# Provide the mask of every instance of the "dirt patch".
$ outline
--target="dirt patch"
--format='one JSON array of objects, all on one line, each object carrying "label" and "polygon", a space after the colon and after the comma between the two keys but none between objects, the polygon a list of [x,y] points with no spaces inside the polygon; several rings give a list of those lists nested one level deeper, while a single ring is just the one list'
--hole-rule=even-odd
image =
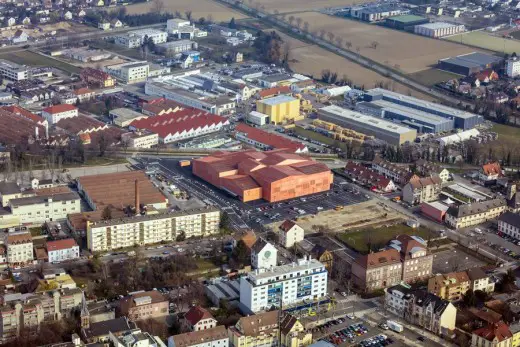
[{"label": "dirt patch", "polygon": [[[332,210],[321,212],[315,215],[304,216],[295,220],[307,233],[312,233],[320,230],[320,227],[336,232],[340,232],[356,228],[362,228],[370,226],[386,224],[393,224],[402,221],[407,217],[393,210],[386,210],[381,206],[377,204],[373,199],[369,201],[344,207],[343,211],[338,211]],[[273,230],[277,230],[281,222],[277,222],[269,225]]]},{"label": "dirt patch", "polygon": [[276,10],[282,13],[294,12],[299,11],[305,11],[321,9],[333,7],[344,7],[349,6],[353,4],[359,4],[371,1],[369,0],[363,0],[359,1],[355,0],[286,0],[282,1],[276,0],[257,0],[253,3],[262,4],[268,11],[272,11]]},{"label": "dirt patch", "polygon": [[[60,22],[52,24],[39,25],[33,28],[25,28],[21,30],[30,36],[34,38],[38,38],[54,32],[58,35],[63,35],[69,33],[78,33],[92,31],[97,29],[81,24],[65,22]],[[9,38],[13,36],[18,29],[12,30],[5,30],[0,32],[0,38]]]},{"label": "dirt patch", "polygon": [[[358,47],[361,55],[385,65],[393,67],[405,73],[411,73],[424,70],[437,64],[439,59],[475,51],[477,49],[442,40],[438,40],[361,22],[327,15],[315,12],[304,12],[294,16],[302,19],[303,23],[308,22],[311,32],[319,32],[324,29],[326,33],[331,32],[334,36],[343,38],[343,42],[350,42],[352,51],[357,52]],[[371,48],[372,42],[377,42],[376,48]],[[328,39],[328,33],[324,36]]]},{"label": "dirt patch", "polygon": [[[193,20],[197,20],[202,17],[207,17],[210,13],[214,21],[227,21],[234,17],[236,19],[246,18],[246,16],[227,7],[210,0],[170,0],[164,2],[165,6],[164,10],[167,12],[174,13],[179,10],[183,16],[185,11],[192,11]],[[152,1],[125,6],[128,14],[137,14],[150,12],[154,5]]]}]

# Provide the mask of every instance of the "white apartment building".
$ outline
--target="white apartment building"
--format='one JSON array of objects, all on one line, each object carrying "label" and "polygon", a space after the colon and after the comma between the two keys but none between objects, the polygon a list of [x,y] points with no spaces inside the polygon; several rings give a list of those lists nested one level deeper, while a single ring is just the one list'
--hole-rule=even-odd
[{"label": "white apartment building", "polygon": [[114,42],[118,45],[123,46],[127,48],[136,48],[141,46],[142,45],[142,41],[141,37],[133,35],[128,34],[124,34],[124,35],[117,36],[114,38]]},{"label": "white apartment building", "polygon": [[64,261],[77,259],[80,257],[80,253],[79,246],[73,238],[68,238],[70,239],[65,239],[53,241],[47,241],[47,247],[48,259],[49,263],[58,263]]},{"label": "white apartment building", "polygon": [[77,117],[78,115],[78,110],[75,106],[68,104],[60,104],[45,108],[42,112],[42,117],[51,125],[55,124],[63,119]]},{"label": "white apartment building", "polygon": [[190,21],[179,18],[175,18],[167,20],[167,32],[170,34],[175,34],[179,29],[183,27],[187,27],[191,26],[191,25]]},{"label": "white apartment building", "polygon": [[141,46],[144,42],[146,37],[153,40],[154,44],[166,43],[168,34],[162,31],[154,29],[143,29],[139,30],[131,31],[124,35],[116,36],[115,41],[116,44],[124,46],[128,48],[135,48]]},{"label": "white apartment building", "polygon": [[5,79],[13,81],[19,81],[24,80],[29,78],[29,71],[28,67],[11,62],[6,60],[0,59],[0,76]]},{"label": "white apartment building", "polygon": [[128,84],[136,83],[146,81],[148,76],[150,67],[148,62],[144,61],[138,61],[106,66],[104,67],[104,71],[108,73],[117,79],[122,81]]},{"label": "white apartment building", "polygon": [[87,246],[92,252],[101,251],[108,251],[121,248],[158,243],[164,241],[174,241],[183,234],[186,238],[212,235],[219,233],[220,223],[220,211],[215,208],[205,208],[180,211],[176,211],[168,213],[151,215],[139,216],[97,222],[87,224]]},{"label": "white apartment building", "polygon": [[498,219],[498,230],[502,233],[511,236],[515,238],[520,239],[520,215],[515,213],[510,212],[508,211],[501,215]]},{"label": "white apartment building", "polygon": [[251,249],[251,264],[254,269],[269,269],[273,268],[277,266],[277,249],[271,243],[267,242],[263,239],[258,239]]},{"label": "white apartment building", "polygon": [[280,226],[279,239],[280,243],[286,248],[290,248],[302,241],[303,241],[304,237],[304,229],[297,225],[294,221],[286,220]]},{"label": "white apartment building", "polygon": [[227,329],[223,326],[218,326],[214,328],[175,335],[168,338],[168,347],[229,347],[229,339]]},{"label": "white apartment building", "polygon": [[506,73],[508,77],[515,77],[519,75],[520,75],[520,61],[519,59],[515,57],[508,60],[506,66]]},{"label": "white apartment building", "polygon": [[128,147],[133,148],[150,148],[157,145],[159,142],[159,138],[158,134],[150,132],[129,132],[131,133],[126,133],[121,136],[123,141],[127,141]]},{"label": "white apartment building", "polygon": [[434,38],[440,38],[445,36],[454,35],[465,31],[465,26],[460,24],[455,24],[444,22],[435,22],[433,23],[428,23],[414,26],[414,32],[419,35],[426,36]]},{"label": "white apartment building", "polygon": [[323,264],[316,260],[304,258],[295,263],[275,267],[270,270],[256,270],[240,278],[240,303],[251,312],[255,313],[269,309],[273,306],[278,307],[282,305],[286,308],[291,305],[296,305],[304,301],[308,303],[323,299],[327,296],[327,281],[328,273]]},{"label": "white apartment building", "polygon": [[10,264],[22,264],[33,261],[34,257],[33,250],[33,243],[31,233],[26,231],[16,232],[8,233],[6,237],[5,242],[7,253],[7,262]]},{"label": "white apartment building", "polygon": [[48,221],[54,221],[65,220],[68,214],[77,213],[81,212],[80,196],[75,192],[45,195],[41,195],[11,199],[9,203],[12,215],[18,217],[21,224],[41,224]]}]

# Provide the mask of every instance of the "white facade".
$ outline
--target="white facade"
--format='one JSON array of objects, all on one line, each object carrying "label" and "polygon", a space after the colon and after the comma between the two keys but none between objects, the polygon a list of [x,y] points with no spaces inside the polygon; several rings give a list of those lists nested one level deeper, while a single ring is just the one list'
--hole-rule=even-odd
[{"label": "white facade", "polygon": [[184,105],[212,113],[217,114],[217,105],[201,100],[199,95],[177,88],[169,86],[163,83],[153,82],[147,82],[145,86],[145,94],[150,95],[154,95],[164,97],[168,99],[172,100]]},{"label": "white facade", "polygon": [[74,108],[75,109],[67,109],[62,111],[56,110],[50,109],[52,110],[46,111],[45,110],[42,112],[42,116],[50,125],[55,124],[61,120],[63,119],[77,117],[78,115],[78,109]]},{"label": "white facade", "polygon": [[128,134],[123,134],[121,139],[128,141],[128,147],[133,148],[150,148],[157,145],[159,142],[159,138],[158,134],[154,133],[132,133]]},{"label": "white facade", "polygon": [[19,81],[23,80],[28,79],[29,75],[29,71],[27,67],[8,61],[0,59],[0,76],[6,79],[13,81]]},{"label": "white facade", "polygon": [[150,67],[148,62],[144,61],[140,61],[136,62],[132,62],[114,65],[106,66],[104,67],[104,71],[110,74],[116,78],[125,82],[129,84],[141,82],[146,81],[148,76]]},{"label": "white facade", "polygon": [[510,212],[506,212],[501,216],[497,219],[498,225],[498,231],[502,233],[513,237],[520,240],[520,215]]},{"label": "white facade", "polygon": [[512,58],[507,61],[506,69],[506,73],[508,77],[515,77],[519,75],[520,75],[520,60],[516,58]]},{"label": "white facade", "polygon": [[162,31],[154,29],[145,29],[139,30],[131,31],[124,35],[116,36],[115,39],[115,43],[124,46],[128,48],[135,48],[141,46],[144,42],[146,37],[153,40],[154,43],[157,44],[163,43],[167,41],[168,34]]},{"label": "white facade", "polygon": [[65,220],[68,214],[77,213],[81,212],[80,198],[78,194],[73,192],[44,196],[34,196],[8,200],[12,213],[12,215],[18,217],[22,224],[41,224],[48,221],[54,221]]},{"label": "white facade", "polygon": [[249,273],[240,279],[240,303],[250,311],[255,313],[269,309],[274,306],[276,307],[292,305],[296,305],[304,301],[308,303],[326,298],[327,292],[327,281],[328,273],[323,264],[314,259],[299,259],[298,263],[279,266],[270,270],[258,270]]},{"label": "white facade", "polygon": [[34,259],[33,250],[33,244],[32,239],[30,233],[26,232],[16,232],[14,233],[8,233],[7,237],[5,242],[7,251],[7,262],[10,264],[17,264],[30,262]]},{"label": "white facade", "polygon": [[175,34],[175,31],[183,27],[191,26],[191,25],[190,21],[181,19],[179,18],[173,18],[175,19],[171,19],[167,20],[167,32],[171,34]]},{"label": "white facade", "polygon": [[156,215],[140,216],[108,221],[102,221],[87,225],[87,246],[92,251],[108,251],[120,248],[159,243],[163,241],[175,241],[182,233],[187,238],[199,236],[205,236],[218,234],[220,229],[220,210],[213,208],[203,209],[187,210]]},{"label": "white facade", "polygon": [[299,226],[295,223],[290,229],[286,231],[282,230],[280,232],[280,243],[286,248],[290,248],[302,241],[303,241],[304,237],[304,229]]},{"label": "white facade", "polygon": [[429,23],[414,26],[414,32],[419,35],[426,36],[434,38],[440,38],[445,36],[454,35],[465,31],[465,26],[460,24],[454,24],[443,22],[437,22],[433,23]]},{"label": "white facade", "polygon": [[248,122],[259,126],[263,126],[267,124],[269,124],[269,116],[265,114],[255,111],[251,111],[247,117]]},{"label": "white facade", "polygon": [[[79,246],[76,244],[66,248],[56,247],[60,249],[51,249],[48,243],[48,261],[51,263],[55,263],[64,261],[77,259],[80,257],[80,253]],[[59,242],[61,241],[56,241]]]},{"label": "white facade", "polygon": [[223,126],[229,125],[229,121],[227,119],[226,121],[217,123],[217,124],[206,125],[202,127],[194,128],[180,132],[171,133],[160,140],[164,143],[169,143],[181,140],[187,139],[204,135],[220,131]]},{"label": "white facade", "polygon": [[269,269],[273,268],[277,266],[277,249],[271,244],[267,242],[260,240],[257,245],[255,244],[251,252],[251,264],[253,268],[258,269]]}]

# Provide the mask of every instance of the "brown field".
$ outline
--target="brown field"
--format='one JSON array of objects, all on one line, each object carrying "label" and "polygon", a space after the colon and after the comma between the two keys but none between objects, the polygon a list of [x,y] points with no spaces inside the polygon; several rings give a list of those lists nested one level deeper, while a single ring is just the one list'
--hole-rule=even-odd
[{"label": "brown field", "polygon": [[[437,63],[439,59],[451,56],[472,52],[477,49],[442,40],[436,40],[404,32],[368,24],[362,22],[330,16],[315,12],[306,12],[295,15],[304,21],[309,23],[311,31],[321,31],[331,32],[337,37],[342,37],[344,42],[348,41],[352,43],[351,50],[355,51],[359,47],[361,55],[373,60],[393,67],[397,66],[403,73],[412,73],[430,68]],[[371,42],[378,42],[377,49],[371,48]]]},{"label": "brown field", "polygon": [[[234,17],[236,19],[246,18],[246,16],[229,8],[211,0],[169,0],[164,2],[165,6],[164,10],[173,13],[176,11],[180,11],[184,15],[184,11],[192,11],[193,19],[198,19],[201,17],[207,17],[210,13],[212,16],[214,21],[227,21]],[[140,3],[126,6],[128,14],[136,14],[149,12],[153,5],[153,1]]]},{"label": "brown field", "polygon": [[[345,7],[354,4],[360,4],[365,2],[369,2],[371,0],[363,0],[359,1],[355,0],[286,0],[282,1],[278,0],[253,0],[253,5],[258,4],[265,6],[266,10],[271,11],[277,10],[281,13],[301,11],[306,11],[325,8],[334,7]],[[249,2],[247,1],[244,3],[249,4]]]},{"label": "brown field", "polygon": [[[390,88],[398,92],[405,93],[409,91],[408,87],[387,78],[369,69],[363,67],[333,53],[314,45],[306,43],[279,32],[284,41],[289,43],[291,50],[290,58],[294,60],[290,65],[291,69],[296,72],[309,75],[313,75],[314,78],[320,78],[323,69],[329,69],[334,72],[337,72],[340,78],[345,75],[352,80],[355,85],[360,86],[364,85],[367,88],[373,88],[376,82],[390,82]],[[412,95],[423,99],[432,100],[430,96],[411,90]]]}]

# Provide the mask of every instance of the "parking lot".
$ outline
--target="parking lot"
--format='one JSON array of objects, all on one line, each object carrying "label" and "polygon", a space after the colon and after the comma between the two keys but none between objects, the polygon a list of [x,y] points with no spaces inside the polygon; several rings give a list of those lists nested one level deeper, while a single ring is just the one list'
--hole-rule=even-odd
[{"label": "parking lot", "polygon": [[445,273],[463,271],[470,268],[483,266],[488,264],[457,248],[456,248],[446,250],[434,253],[434,256],[432,272],[435,273]]}]

